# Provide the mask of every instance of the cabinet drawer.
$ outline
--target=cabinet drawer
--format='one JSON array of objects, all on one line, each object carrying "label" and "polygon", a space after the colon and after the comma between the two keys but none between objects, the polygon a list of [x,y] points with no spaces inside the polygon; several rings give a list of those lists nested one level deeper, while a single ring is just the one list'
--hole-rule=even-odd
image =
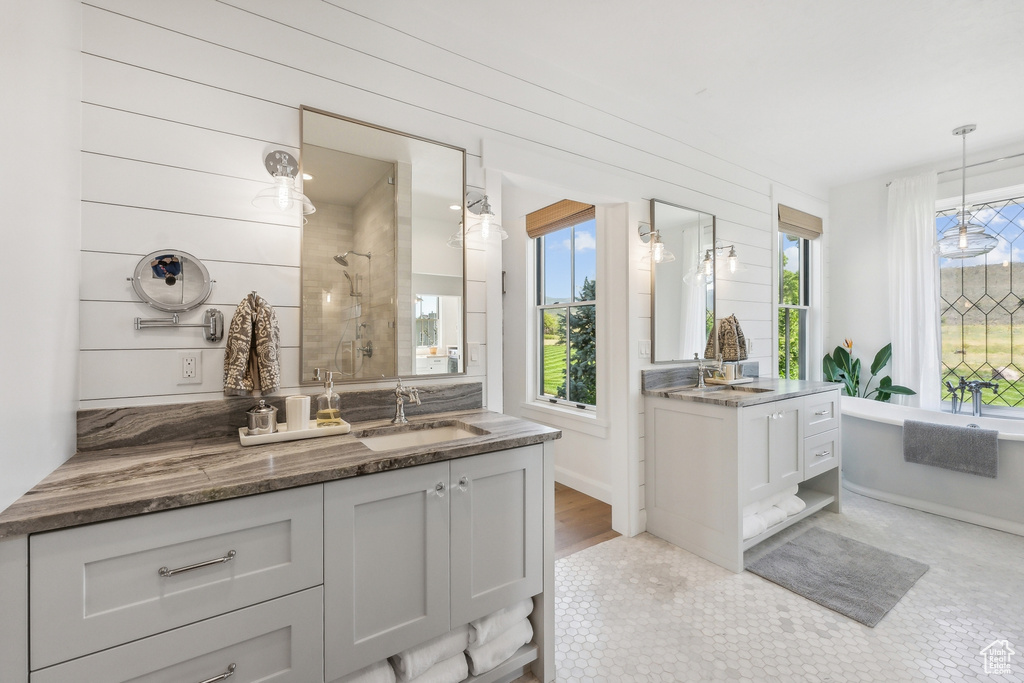
[{"label": "cabinet drawer", "polygon": [[838,428],[839,403],[838,392],[831,391],[826,393],[811,395],[805,398],[804,417],[804,436],[808,437]]},{"label": "cabinet drawer", "polygon": [[30,683],[120,683],[142,679],[149,683],[194,683],[217,680],[217,676],[232,673],[224,679],[232,683],[251,683],[271,680],[277,683],[305,683],[322,680],[322,587],[311,589],[147,638],[32,673]]},{"label": "cabinet drawer", "polygon": [[806,438],[804,442],[804,479],[810,478],[838,466],[839,462],[839,451],[838,430],[830,430],[830,431]]},{"label": "cabinet drawer", "polygon": [[31,666],[33,670],[161,632],[322,583],[322,486],[310,486],[34,535],[30,537],[30,598]]}]

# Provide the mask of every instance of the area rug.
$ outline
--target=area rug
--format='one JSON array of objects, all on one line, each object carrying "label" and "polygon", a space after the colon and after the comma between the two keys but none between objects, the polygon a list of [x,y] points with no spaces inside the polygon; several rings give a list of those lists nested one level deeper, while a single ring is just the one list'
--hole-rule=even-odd
[{"label": "area rug", "polygon": [[813,526],[802,534],[758,559],[746,569],[795,593],[873,628],[889,612],[928,569],[925,564]]}]

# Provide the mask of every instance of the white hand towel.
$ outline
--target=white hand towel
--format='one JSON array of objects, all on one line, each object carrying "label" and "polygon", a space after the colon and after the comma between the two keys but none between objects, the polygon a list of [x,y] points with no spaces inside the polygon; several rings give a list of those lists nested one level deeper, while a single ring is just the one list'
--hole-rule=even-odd
[{"label": "white hand towel", "polygon": [[460,652],[456,655],[437,663],[420,676],[410,681],[409,683],[458,683],[469,677],[468,661],[464,652]]},{"label": "white hand towel", "polygon": [[347,675],[334,683],[396,683],[396,677],[394,671],[386,659]]},{"label": "white hand towel", "polygon": [[743,540],[747,540],[764,532],[767,528],[767,524],[763,518],[757,514],[753,514],[743,517]]},{"label": "white hand towel", "polygon": [[798,486],[794,486],[781,492],[768,496],[761,500],[750,504],[744,507],[742,515],[747,516],[762,512],[777,504],[780,501],[790,496],[795,496],[798,491]]},{"label": "white hand towel", "polygon": [[756,514],[765,521],[767,527],[770,527],[780,523],[786,519],[787,515],[783,510],[776,506],[772,506],[766,510]]},{"label": "white hand towel", "polygon": [[529,620],[523,619],[504,632],[498,635],[488,642],[482,645],[469,647],[466,653],[469,659],[470,672],[474,675],[479,675],[491,670],[512,656],[521,646],[530,642],[533,637],[533,629]]},{"label": "white hand towel", "polygon": [[806,502],[794,494],[778,502],[776,506],[785,511],[788,516],[794,515],[802,511],[806,506]]},{"label": "white hand towel", "polygon": [[534,605],[531,597],[521,601],[487,616],[470,623],[470,636],[469,641],[471,646],[477,646],[485,644],[518,622],[524,619],[532,613]]},{"label": "white hand towel", "polygon": [[455,630],[388,658],[399,681],[407,681],[421,675],[437,663],[450,658],[466,649],[469,644],[469,625],[464,625]]}]

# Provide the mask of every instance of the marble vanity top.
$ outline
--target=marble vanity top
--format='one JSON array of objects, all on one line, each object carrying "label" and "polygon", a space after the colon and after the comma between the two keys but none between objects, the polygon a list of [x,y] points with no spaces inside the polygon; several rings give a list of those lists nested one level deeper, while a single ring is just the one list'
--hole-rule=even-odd
[{"label": "marble vanity top", "polygon": [[748,383],[733,385],[708,385],[706,389],[695,389],[692,385],[661,387],[654,389],[644,389],[643,395],[732,407],[744,407],[839,389],[839,384],[828,382],[766,378],[757,377]]},{"label": "marble vanity top", "polygon": [[113,448],[77,453],[0,514],[0,538],[50,530],[289,488],[529,445],[560,438],[560,430],[482,409],[433,414],[410,420],[410,424],[462,422],[475,435],[457,440],[375,452],[358,440],[358,433],[390,426],[388,420],[355,421],[349,434],[242,448],[237,438],[213,438]]}]

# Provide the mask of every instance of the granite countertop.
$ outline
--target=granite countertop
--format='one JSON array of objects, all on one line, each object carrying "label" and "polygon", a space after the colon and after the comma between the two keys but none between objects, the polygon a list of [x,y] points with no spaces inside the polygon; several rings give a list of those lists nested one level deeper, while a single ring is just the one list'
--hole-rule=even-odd
[{"label": "granite countertop", "polygon": [[828,382],[766,378],[758,377],[748,383],[732,385],[720,385],[708,384],[706,389],[702,390],[695,389],[692,384],[685,386],[664,387],[643,390],[643,395],[732,407],[745,407],[839,389],[839,384]]},{"label": "granite countertop", "polygon": [[482,409],[433,414],[410,420],[410,424],[455,421],[488,433],[453,441],[375,452],[356,439],[355,433],[391,425],[386,419],[353,423],[349,434],[242,447],[237,439],[219,438],[125,447],[77,453],[0,514],[0,538],[50,530],[244,496],[529,445],[560,438],[560,430]]}]

